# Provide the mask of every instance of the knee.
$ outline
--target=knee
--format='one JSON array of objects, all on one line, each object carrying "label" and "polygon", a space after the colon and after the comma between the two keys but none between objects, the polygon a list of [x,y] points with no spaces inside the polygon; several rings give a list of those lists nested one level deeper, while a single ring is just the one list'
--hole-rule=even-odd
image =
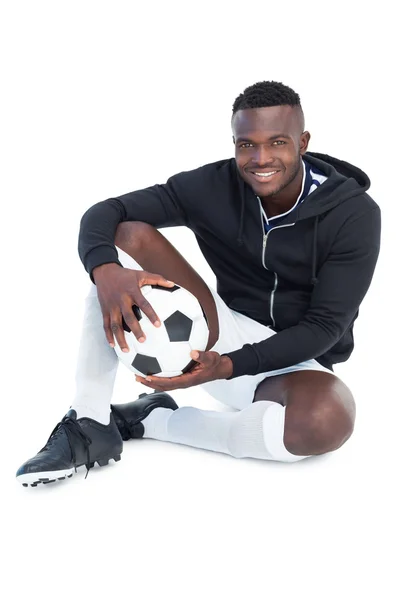
[{"label": "knee", "polygon": [[156,230],[153,226],[143,222],[137,221],[129,221],[120,223],[117,228],[115,238],[115,245],[126,252],[129,250],[139,250],[148,243],[151,235],[153,235]]},{"label": "knee", "polygon": [[333,451],[341,447],[352,435],[354,428],[356,412],[354,399],[350,392],[344,397],[337,393],[331,393],[316,400],[312,408],[307,411],[291,411],[287,406],[287,420],[285,424],[285,445],[291,453],[303,455],[315,455]]},{"label": "knee", "polygon": [[334,394],[327,398],[312,412],[311,419],[311,435],[321,446],[323,452],[335,450],[342,446],[350,437],[353,433],[355,421],[355,403],[353,397],[347,397],[345,402],[338,394]]}]

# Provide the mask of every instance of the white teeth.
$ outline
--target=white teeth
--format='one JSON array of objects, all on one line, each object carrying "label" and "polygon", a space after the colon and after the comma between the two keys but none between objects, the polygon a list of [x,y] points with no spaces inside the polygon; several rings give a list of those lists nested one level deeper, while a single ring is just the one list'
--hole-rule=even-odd
[{"label": "white teeth", "polygon": [[255,173],[255,175],[263,177],[269,177],[276,173],[276,170],[275,172],[267,173],[269,174],[265,173]]}]

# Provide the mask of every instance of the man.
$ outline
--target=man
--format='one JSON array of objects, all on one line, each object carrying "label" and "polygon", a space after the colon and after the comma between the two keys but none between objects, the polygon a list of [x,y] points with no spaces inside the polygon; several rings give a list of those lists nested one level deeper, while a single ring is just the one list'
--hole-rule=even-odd
[{"label": "man", "polygon": [[[255,83],[238,96],[233,105],[232,128],[236,156],[172,176],[164,183],[95,204],[82,217],[79,241],[79,255],[93,283],[87,301],[78,363],[76,396],[69,411],[53,431],[45,447],[17,471],[17,479],[27,486],[71,476],[76,466],[86,464],[87,469],[121,457],[122,439],[149,437],[226,453],[234,456],[291,462],[337,449],[352,435],[355,417],[355,404],[350,389],[333,373],[333,364],[347,360],[353,351],[353,324],[371,282],[380,249],[380,209],[367,193],[371,181],[359,168],[324,154],[306,152],[311,134],[304,130],[304,117],[298,94],[284,84],[272,81]],[[210,332],[206,352],[192,352],[196,365],[191,372],[175,378],[139,377],[135,378],[154,392],[127,404],[110,405],[118,361],[113,346],[127,348],[123,325],[128,326],[140,342],[145,337],[131,307],[135,304],[159,327],[158,317],[139,290],[145,284],[171,285],[177,283],[196,295],[207,317]],[[211,290],[170,243],[157,230],[169,226],[189,226],[217,279],[217,291]],[[201,385],[213,396],[236,410],[232,412],[205,411],[188,406],[179,408],[167,391]]]}]

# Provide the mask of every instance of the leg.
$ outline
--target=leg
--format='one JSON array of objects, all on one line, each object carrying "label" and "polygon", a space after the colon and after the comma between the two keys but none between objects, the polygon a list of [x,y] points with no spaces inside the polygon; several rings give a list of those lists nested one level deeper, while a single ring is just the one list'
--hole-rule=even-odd
[{"label": "leg", "polygon": [[[76,393],[72,406],[79,416],[90,417],[104,424],[108,424],[110,419],[110,403],[119,362],[115,351],[109,347],[104,333],[101,310],[98,300],[96,286],[92,284],[86,301],[76,374]],[[210,331],[207,349],[214,344],[219,334],[218,319],[214,299],[206,284],[172,245],[154,228],[144,223],[122,223],[118,228],[115,240],[116,245],[133,258],[140,266],[146,270],[161,274],[183,286],[196,296],[203,307],[208,319]]]},{"label": "leg", "polygon": [[356,410],[353,395],[347,386],[334,374],[319,371],[303,370],[267,378],[258,385],[253,402],[269,400],[278,403],[286,408],[284,435],[284,444],[288,451],[295,455],[314,455],[321,454],[335,450],[344,444],[353,432]]},{"label": "leg", "polygon": [[355,417],[355,404],[352,394],[345,384],[333,374],[324,371],[302,370],[265,378],[258,386],[254,395],[253,403],[234,413],[221,413],[186,407],[176,410],[156,409],[153,416],[149,417],[149,429],[145,436],[226,453],[236,457],[250,457],[291,462],[313,455],[322,454],[339,448],[350,436],[353,430]]},{"label": "leg", "polygon": [[150,225],[140,222],[124,222],[119,225],[116,233],[115,244],[134,259],[144,270],[161,275],[190,291],[199,301],[207,317],[210,331],[207,350],[213,346],[218,339],[219,331],[217,312],[214,299],[208,287],[204,281],[166,238],[156,229]]},{"label": "leg", "polygon": [[81,336],[78,354],[75,379],[76,389],[72,407],[76,412],[78,417],[89,417],[105,425],[110,422],[110,404],[119,363],[118,357],[113,349],[108,345],[103,328],[103,319],[95,285],[91,284],[89,293],[85,301],[85,306]]}]

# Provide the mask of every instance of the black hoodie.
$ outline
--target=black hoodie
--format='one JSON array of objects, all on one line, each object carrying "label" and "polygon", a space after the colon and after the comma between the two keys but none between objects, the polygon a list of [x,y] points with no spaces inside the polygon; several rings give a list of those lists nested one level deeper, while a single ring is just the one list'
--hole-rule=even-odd
[{"label": "black hoodie", "polygon": [[229,307],[273,329],[277,334],[259,343],[249,344],[227,354],[233,362],[232,378],[280,369],[314,358],[321,364],[333,370],[332,365],[347,360],[354,349],[353,324],[359,313],[359,307],[370,285],[380,250],[381,215],[379,207],[366,192],[370,186],[370,180],[365,173],[353,165],[324,154],[308,152],[302,158],[329,177],[274,228],[265,233],[259,199],[240,175],[234,158],[219,161],[171,176],[165,184],[159,184],[100,202],[91,207],[82,217],[78,245],[79,255],[92,280],[92,269],[102,264],[114,262],[120,264],[114,242],[117,225],[124,221],[142,221],[157,227],[186,226],[193,231],[203,255],[216,276],[218,293]]}]

